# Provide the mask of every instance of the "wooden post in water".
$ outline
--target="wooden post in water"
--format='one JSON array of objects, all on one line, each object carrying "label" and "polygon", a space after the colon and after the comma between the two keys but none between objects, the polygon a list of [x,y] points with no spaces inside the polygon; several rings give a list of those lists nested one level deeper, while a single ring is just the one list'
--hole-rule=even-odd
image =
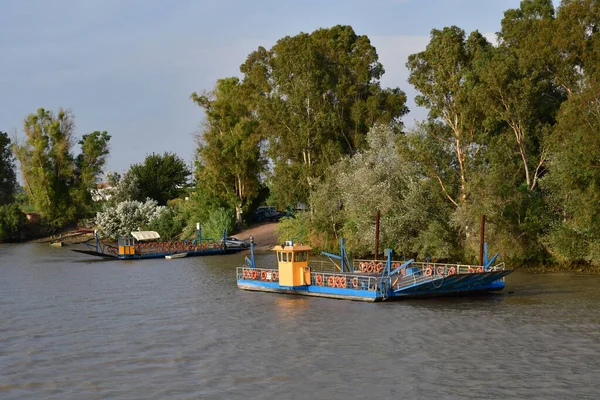
[{"label": "wooden post in water", "polygon": [[485,223],[485,216],[483,213],[481,216],[480,238],[480,265],[483,266],[484,264],[484,245],[485,239],[484,241]]},{"label": "wooden post in water", "polygon": [[375,260],[379,259],[378,258],[379,237],[379,233],[380,215],[380,211],[381,210],[377,209],[376,214],[376,218],[375,237]]}]

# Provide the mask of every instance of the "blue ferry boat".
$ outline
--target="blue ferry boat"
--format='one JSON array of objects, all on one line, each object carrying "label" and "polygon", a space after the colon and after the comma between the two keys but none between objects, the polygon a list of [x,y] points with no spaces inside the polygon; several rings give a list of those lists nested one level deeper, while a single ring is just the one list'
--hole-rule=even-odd
[{"label": "blue ferry boat", "polygon": [[97,232],[94,233],[95,244],[83,243],[87,246],[87,250],[73,249],[73,251],[86,254],[110,259],[129,260],[150,259],[161,258],[170,259],[199,256],[218,255],[236,253],[245,249],[241,247],[228,247],[225,232],[222,240],[218,241],[211,239],[202,238],[201,231],[198,226],[198,233],[196,238],[189,241],[185,240],[181,241],[159,241],[160,235],[154,231],[137,231],[131,232],[131,236],[119,237],[116,244],[105,244],[100,242]]},{"label": "blue ferry boat", "polygon": [[386,250],[387,258],[383,260],[354,260],[351,264],[346,257],[343,238],[340,243],[340,255],[321,253],[331,258],[332,263],[309,262],[309,254],[311,247],[290,241],[273,248],[277,258],[278,268],[259,268],[255,265],[253,240],[251,239],[250,258],[246,257],[244,266],[237,268],[237,284],[240,289],[258,291],[354,300],[372,302],[413,297],[443,296],[498,291],[505,287],[504,277],[514,271],[506,269],[504,263],[494,264],[497,255],[488,261],[487,252],[487,244],[483,265],[473,265],[408,261],[392,261],[392,250]]}]

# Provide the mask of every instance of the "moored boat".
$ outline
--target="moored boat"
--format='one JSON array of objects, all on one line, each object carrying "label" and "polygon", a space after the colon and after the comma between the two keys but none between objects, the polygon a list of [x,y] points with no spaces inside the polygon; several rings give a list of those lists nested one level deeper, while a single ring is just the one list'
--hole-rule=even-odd
[{"label": "moored boat", "polygon": [[330,268],[308,262],[311,247],[289,241],[273,248],[277,257],[278,268],[257,268],[254,259],[254,244],[251,239],[251,258],[246,258],[245,265],[237,268],[237,284],[240,289],[258,291],[355,300],[372,302],[411,297],[443,296],[498,291],[505,287],[504,277],[513,271],[506,269],[504,263],[494,264],[497,255],[488,261],[487,250],[482,265],[467,265],[463,264],[418,262],[413,260],[403,261],[393,261],[391,249],[386,250],[387,256],[386,260],[356,260],[351,263],[346,258],[343,238],[340,243],[341,251],[340,255],[324,254],[339,261],[339,265],[333,261]]},{"label": "moored boat", "polygon": [[165,258],[166,259],[172,259],[183,258],[187,256],[187,253],[185,252],[181,253],[175,253],[170,255],[166,255]]},{"label": "moored boat", "polygon": [[87,246],[88,250],[73,249],[73,251],[109,259],[131,260],[161,258],[172,259],[176,258],[200,256],[229,254],[238,252],[244,249],[240,247],[228,247],[227,242],[223,238],[219,241],[202,238],[200,229],[198,227],[198,234],[196,238],[190,241],[185,240],[181,241],[159,241],[160,236],[157,232],[151,231],[137,231],[131,232],[131,236],[119,237],[116,244],[107,244],[100,242],[97,232],[95,232],[95,244],[83,243]]}]

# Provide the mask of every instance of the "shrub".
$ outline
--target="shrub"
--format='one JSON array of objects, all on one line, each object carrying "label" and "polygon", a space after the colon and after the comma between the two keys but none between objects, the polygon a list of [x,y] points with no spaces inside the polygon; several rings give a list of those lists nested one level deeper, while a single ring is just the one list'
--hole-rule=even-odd
[{"label": "shrub", "polygon": [[232,232],[235,226],[235,217],[232,210],[223,208],[218,208],[210,211],[207,219],[202,226],[202,233],[203,237],[215,239],[217,240],[223,236],[223,231]]},{"label": "shrub", "polygon": [[137,201],[123,201],[112,207],[107,207],[104,212],[99,212],[96,217],[96,225],[101,235],[108,236],[115,238],[118,236],[129,235],[131,231],[144,230],[154,219],[167,218],[163,216],[166,207],[162,206],[158,206],[156,201],[148,198],[145,203]]},{"label": "shrub", "polygon": [[177,217],[175,210],[171,207],[167,206],[165,207],[158,207],[159,210],[146,226],[146,229],[156,231],[160,234],[162,239],[166,240],[170,240],[174,239],[182,233],[184,226],[183,221]]},{"label": "shrub", "polygon": [[0,241],[9,241],[22,239],[23,229],[27,221],[25,214],[20,211],[19,205],[15,203],[0,206]]}]

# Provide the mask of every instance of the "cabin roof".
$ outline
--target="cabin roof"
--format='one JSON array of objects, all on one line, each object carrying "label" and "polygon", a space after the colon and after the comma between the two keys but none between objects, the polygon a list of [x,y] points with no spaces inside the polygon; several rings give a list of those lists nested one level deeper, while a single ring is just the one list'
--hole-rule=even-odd
[{"label": "cabin roof", "polygon": [[272,248],[273,251],[290,251],[294,252],[299,251],[309,251],[313,249],[309,246],[300,244],[296,244],[294,245],[283,245],[285,246],[278,245]]},{"label": "cabin roof", "polygon": [[157,239],[161,237],[160,236],[157,232],[153,231],[134,231],[136,232],[131,232],[131,234],[136,240],[140,241]]}]

